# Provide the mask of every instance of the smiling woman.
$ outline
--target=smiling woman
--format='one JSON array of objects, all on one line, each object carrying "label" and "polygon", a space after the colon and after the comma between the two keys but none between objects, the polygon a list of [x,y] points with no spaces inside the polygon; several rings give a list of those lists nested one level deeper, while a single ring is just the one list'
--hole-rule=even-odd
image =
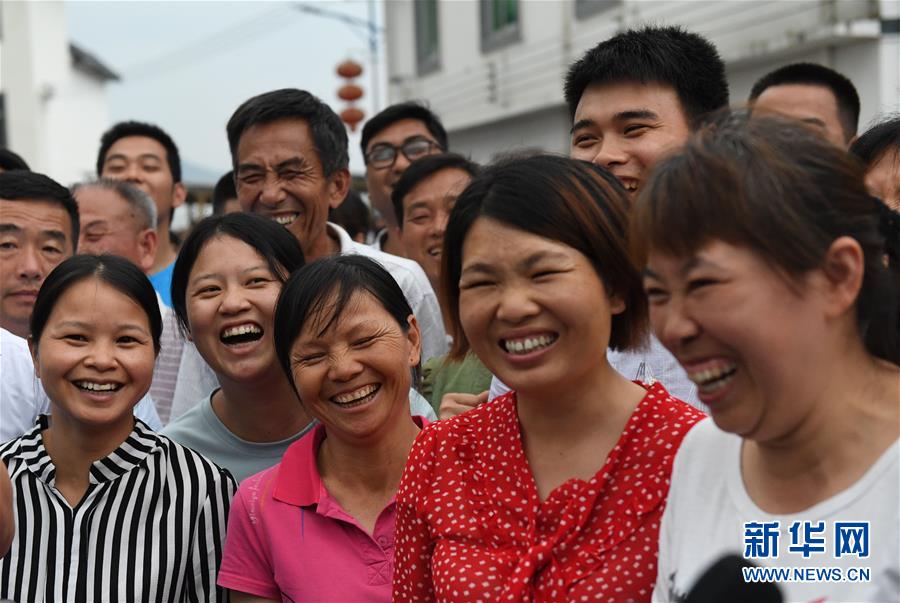
[{"label": "smiling woman", "polygon": [[587,163],[552,156],[517,158],[488,168],[474,178],[452,209],[444,240],[442,279],[454,336],[453,355],[461,356],[470,346],[490,371],[515,390],[461,415],[429,426],[416,441],[398,492],[397,546],[394,600],[490,601],[649,600],[655,573],[655,544],[674,451],[702,413],[671,397],[661,385],[630,382],[609,366],[606,347],[625,350],[640,346],[646,334],[646,303],[640,287],[640,276],[627,257],[627,194],[607,170]]},{"label": "smiling woman", "polygon": [[[0,598],[26,601],[49,600],[222,600],[214,582],[229,505],[235,486],[231,476],[197,454],[152,431],[132,415],[133,407],[149,389],[162,327],[155,292],[144,274],[128,260],[114,256],[79,255],[63,262],[47,277],[35,301],[29,342],[36,370],[51,401],[51,416],[41,416],[35,429],[0,448],[0,457],[9,469],[15,500],[15,538],[9,553],[0,562]],[[93,576],[91,580],[70,581],[67,576]]]},{"label": "smiling woman", "polygon": [[[841,553],[839,526],[844,522],[865,522],[870,554],[864,555],[870,582],[785,582],[785,600],[900,601],[898,577],[900,486],[900,231],[893,213],[865,191],[862,166],[843,151],[802,126],[785,119],[728,115],[690,140],[682,151],[661,163],[636,202],[633,225],[636,254],[644,265],[652,329],[699,386],[700,399],[709,406],[712,418],[691,431],[677,455],[660,536],[660,566],[654,601],[678,601],[707,567],[723,555],[740,553],[800,570],[830,566],[840,572],[854,571],[861,558]],[[754,554],[748,524],[761,521],[781,535],[770,554]],[[820,555],[795,554],[827,529]]]},{"label": "smiling woman", "polygon": [[204,219],[196,226],[185,241],[173,272],[172,300],[178,319],[202,357],[215,374],[220,386],[165,428],[164,434],[199,452],[233,473],[239,482],[277,463],[289,446],[312,427],[310,414],[299,403],[290,384],[278,366],[273,343],[275,302],[288,276],[304,264],[304,256],[295,238],[276,222],[251,214],[236,213]]},{"label": "smiling woman", "polygon": [[280,365],[306,409],[321,424],[289,448],[280,464],[243,482],[236,498],[218,583],[232,590],[232,602],[254,597],[300,601],[390,601],[393,561],[396,489],[412,443],[425,419],[410,416],[408,393],[413,371],[419,363],[420,341],[418,325],[400,288],[384,269],[366,257],[348,255],[319,260],[302,268],[284,285],[275,314],[275,348]]}]

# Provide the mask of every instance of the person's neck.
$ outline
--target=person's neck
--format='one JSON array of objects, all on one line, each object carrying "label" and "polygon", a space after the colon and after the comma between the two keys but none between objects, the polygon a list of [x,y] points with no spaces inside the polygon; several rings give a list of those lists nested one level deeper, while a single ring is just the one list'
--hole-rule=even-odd
[{"label": "person's neck", "polygon": [[322,443],[317,455],[318,468],[323,480],[329,481],[336,480],[345,491],[352,490],[370,493],[380,493],[387,497],[393,495],[396,491],[413,442],[420,429],[413,419],[408,415],[400,420],[394,421],[390,429],[364,442],[346,442],[335,436],[327,437]]},{"label": "person's neck", "polygon": [[286,378],[279,370],[277,374],[268,374],[263,378],[243,383],[219,377],[221,389],[213,394],[211,403],[214,412],[230,432],[244,441],[261,443],[282,441],[295,435],[304,429],[312,420],[298,399]]},{"label": "person's neck", "polygon": [[309,245],[303,249],[306,262],[310,262],[314,260],[334,255],[341,252],[341,245],[337,233],[333,233],[330,228],[326,227],[322,233],[322,235]]},{"label": "person's neck", "polygon": [[8,320],[0,322],[0,326],[14,335],[26,340],[30,332],[28,321],[22,322]]},{"label": "person's neck", "polygon": [[550,391],[517,390],[517,412],[524,437],[531,442],[573,442],[596,436],[598,427],[626,422],[637,405],[646,393],[642,387],[629,381],[616,371],[604,357],[597,364],[595,369],[582,376],[571,376],[566,381],[565,388],[554,388]]},{"label": "person's neck", "polygon": [[158,273],[170,265],[177,257],[177,251],[172,244],[170,240],[170,229],[168,223],[160,223],[157,228],[158,242],[157,250],[153,265],[150,271],[151,274]]},{"label": "person's neck", "polygon": [[106,426],[100,429],[86,429],[78,422],[70,419],[60,413],[52,412],[49,426],[42,434],[43,444],[55,467],[55,480],[58,488],[73,507],[80,501],[89,485],[90,468],[94,462],[108,456],[124,442],[134,428],[134,418],[130,413],[115,424]]},{"label": "person's neck", "polygon": [[385,229],[386,233],[382,241],[381,248],[384,252],[402,257],[406,257],[405,250],[401,237],[400,229],[395,225],[388,224]]},{"label": "person's neck", "polygon": [[900,390],[900,368],[871,357],[860,342],[858,346],[848,345],[832,356],[829,362],[821,362],[814,378],[818,384],[812,403],[805,405],[809,410],[792,430],[775,439],[762,442],[746,439],[742,445],[741,464],[748,495],[762,508],[770,513],[790,513],[800,511],[829,498],[854,484],[900,435],[900,406],[897,401]]}]

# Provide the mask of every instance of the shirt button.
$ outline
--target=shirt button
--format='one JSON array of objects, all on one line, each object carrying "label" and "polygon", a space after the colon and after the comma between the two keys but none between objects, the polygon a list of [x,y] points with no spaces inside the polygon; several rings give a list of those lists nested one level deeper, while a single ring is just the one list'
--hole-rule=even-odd
[{"label": "shirt button", "polygon": [[389,542],[388,538],[384,536],[381,536],[377,538],[378,545],[382,547],[386,547],[389,543]]}]

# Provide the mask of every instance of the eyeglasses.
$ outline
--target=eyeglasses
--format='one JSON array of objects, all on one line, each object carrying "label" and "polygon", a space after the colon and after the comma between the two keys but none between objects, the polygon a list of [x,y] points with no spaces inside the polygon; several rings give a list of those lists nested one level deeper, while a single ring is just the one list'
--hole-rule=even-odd
[{"label": "eyeglasses", "polygon": [[431,153],[435,148],[440,149],[438,144],[430,140],[423,138],[415,138],[405,141],[401,146],[395,146],[388,143],[380,143],[373,146],[369,152],[365,156],[367,164],[376,169],[383,169],[388,168],[394,165],[399,151],[411,162]]}]

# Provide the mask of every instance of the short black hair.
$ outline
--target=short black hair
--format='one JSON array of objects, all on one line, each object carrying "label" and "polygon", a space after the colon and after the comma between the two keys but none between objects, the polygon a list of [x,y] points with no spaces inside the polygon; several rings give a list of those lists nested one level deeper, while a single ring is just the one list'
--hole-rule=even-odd
[{"label": "short black hair", "polygon": [[152,285],[145,274],[129,260],[110,254],[101,255],[79,254],[65,260],[53,269],[42,284],[36,298],[30,320],[31,336],[35,346],[38,346],[40,338],[55,304],[70,287],[89,278],[95,278],[111,286],[136,302],[147,315],[155,352],[159,354],[162,323],[158,300]]},{"label": "short black hair", "polygon": [[694,128],[701,124],[703,116],[728,106],[729,91],[724,64],[713,44],[703,37],[680,27],[670,26],[660,27],[648,26],[622,32],[592,48],[570,67],[565,80],[564,95],[572,119],[586,87],[595,84],[622,82],[656,83],[669,86],[675,90],[689,125]]},{"label": "short black hair", "polygon": [[3,171],[22,170],[30,170],[29,166],[21,156],[11,150],[4,148],[0,148],[0,167]]},{"label": "short black hair", "polygon": [[409,192],[423,180],[432,175],[445,169],[457,169],[468,173],[471,178],[478,174],[480,166],[462,155],[451,153],[438,154],[426,156],[413,162],[403,173],[393,189],[391,198],[398,225],[403,229],[403,199]]},{"label": "short black hair", "polygon": [[900,150],[900,114],[887,117],[877,123],[856,139],[849,149],[850,153],[858,157],[866,166],[870,167],[882,157],[890,149]]},{"label": "short black hair", "polygon": [[102,175],[102,170],[107,153],[113,144],[122,138],[135,136],[153,139],[162,145],[166,151],[166,159],[174,184],[180,183],[182,179],[182,172],[179,151],[172,138],[164,131],[156,125],[135,121],[124,121],[116,124],[102,135],[96,165],[97,176]]},{"label": "short black hair", "polygon": [[421,121],[432,135],[442,150],[446,151],[448,147],[448,139],[446,131],[437,115],[430,110],[426,104],[415,100],[391,105],[374,116],[364,124],[361,135],[361,151],[365,159],[368,145],[372,138],[384,129],[401,120],[410,119]]},{"label": "short black hair", "polygon": [[15,201],[45,201],[61,205],[66,211],[70,219],[72,227],[72,250],[76,249],[79,236],[80,224],[77,203],[72,194],[68,189],[47,176],[39,173],[22,170],[15,170],[0,173],[0,199]]},{"label": "short black hair", "polygon": [[820,64],[810,63],[793,63],[779,68],[766,74],[753,85],[748,100],[751,104],[768,88],[781,85],[805,85],[820,86],[828,89],[835,97],[842,127],[844,132],[845,140],[849,141],[857,133],[860,110],[860,102],[857,90],[853,84],[848,78],[836,71]]},{"label": "short black hair", "polygon": [[221,215],[224,211],[224,206],[226,202],[233,199],[237,199],[236,189],[234,179],[233,169],[222,176],[215,185],[212,196],[212,201],[213,215]]},{"label": "short black hair", "polygon": [[372,228],[372,217],[370,209],[362,199],[359,193],[351,189],[338,207],[329,209],[329,214],[328,221],[335,223],[345,229],[352,239],[359,233],[367,234]]},{"label": "short black hair", "polygon": [[325,103],[307,91],[296,89],[279,89],[252,97],[239,106],[227,123],[226,130],[234,168],[237,168],[237,149],[242,134],[251,126],[266,124],[285,119],[300,119],[306,122],[311,132],[315,149],[318,153],[324,176],[330,176],[339,170],[347,168],[349,164],[347,131],[345,127],[336,113]]},{"label": "short black hair", "polygon": [[181,329],[187,333],[189,329],[186,296],[188,282],[192,268],[203,249],[211,240],[221,236],[231,237],[240,240],[256,250],[265,260],[270,270],[275,277],[284,282],[292,272],[303,266],[305,259],[297,239],[283,227],[271,220],[255,214],[237,212],[229,214],[208,217],[202,220],[193,228],[181,247],[173,268],[171,286],[172,305]]},{"label": "short black hair", "polygon": [[373,296],[398,324],[405,334],[411,328],[408,319],[413,312],[400,287],[394,279],[380,264],[365,256],[350,254],[321,258],[306,265],[291,276],[283,288],[277,302],[274,320],[274,344],[277,357],[288,380],[296,390],[291,369],[290,349],[308,323],[322,335],[338,321],[353,295],[358,292],[365,292]]}]

